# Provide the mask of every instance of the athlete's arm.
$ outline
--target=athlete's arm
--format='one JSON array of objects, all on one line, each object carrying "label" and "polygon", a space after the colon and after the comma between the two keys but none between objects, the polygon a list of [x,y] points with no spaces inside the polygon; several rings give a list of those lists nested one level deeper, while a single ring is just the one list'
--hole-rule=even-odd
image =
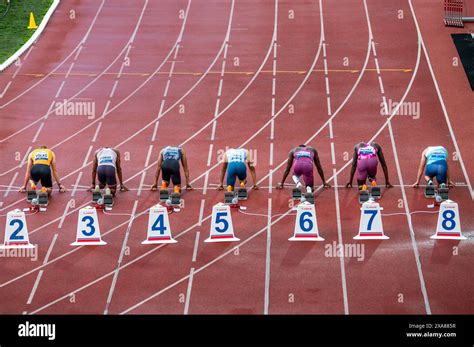
[{"label": "athlete's arm", "polygon": [[116,162],[117,176],[119,180],[120,186],[120,191],[128,191],[128,189],[123,183],[123,178],[121,164],[120,153],[119,151],[114,149],[115,152],[117,156]]},{"label": "athlete's arm", "polygon": [[287,165],[284,172],[281,182],[279,183],[278,184],[276,188],[278,189],[282,189],[287,178],[287,177],[289,174],[293,164],[294,157],[294,153],[295,149],[292,149],[289,153],[287,161]]},{"label": "athlete's arm", "polygon": [[61,192],[65,192],[66,190],[64,186],[60,183],[60,179],[56,168],[56,160],[55,155],[56,154],[52,153],[51,170],[55,179],[55,180],[58,185],[60,193]]},{"label": "athlete's arm", "polygon": [[24,192],[26,191],[26,187],[30,178],[30,174],[33,161],[30,154],[29,159],[27,165],[26,171],[24,179],[24,182],[22,187],[20,187],[19,192]]},{"label": "athlete's arm", "polygon": [[225,152],[223,159],[223,163],[221,171],[220,179],[220,183],[217,189],[221,190],[224,189],[223,185],[225,174],[227,170],[228,164],[228,160],[227,155]]},{"label": "athlete's arm", "polygon": [[413,185],[414,188],[418,188],[426,163],[426,155],[425,155],[427,150],[425,149],[422,154],[420,161],[417,177],[417,179],[415,183]]},{"label": "athlete's arm", "polygon": [[325,179],[324,174],[320,161],[318,153],[315,148],[314,150],[313,148],[314,154],[314,163],[317,168],[319,174],[322,180],[324,189],[325,188],[330,188],[331,186],[327,183]]},{"label": "athlete's arm", "polygon": [[346,188],[351,188],[355,172],[357,167],[357,162],[358,156],[357,154],[358,146],[357,144],[354,148],[353,158],[352,159],[352,163],[349,181],[346,185]]},{"label": "athlete's arm", "polygon": [[387,189],[388,188],[394,187],[393,186],[390,182],[389,178],[387,165],[383,154],[382,148],[380,145],[376,144],[374,144],[374,147],[377,148],[377,154],[379,159],[384,173],[386,185]]},{"label": "athlete's arm", "polygon": [[152,191],[157,190],[158,182],[161,170],[161,168],[163,160],[163,151],[160,151],[157,164],[157,170],[156,170],[154,182],[151,188]]},{"label": "athlete's arm", "polygon": [[97,152],[94,156],[93,160],[92,173],[92,180],[91,186],[88,190],[88,191],[92,191],[95,187],[96,183],[96,178],[98,163],[97,156]]},{"label": "athlete's arm", "polygon": [[257,184],[256,172],[254,163],[253,158],[252,156],[251,158],[251,154],[249,150],[247,150],[247,164],[249,168],[252,178],[254,184],[252,188],[256,190],[260,189],[259,188]]},{"label": "athlete's arm", "polygon": [[189,170],[187,158],[186,154],[183,148],[181,151],[182,155],[181,160],[183,166],[184,174],[185,172],[186,188],[187,190],[191,190],[193,189],[189,182]]}]

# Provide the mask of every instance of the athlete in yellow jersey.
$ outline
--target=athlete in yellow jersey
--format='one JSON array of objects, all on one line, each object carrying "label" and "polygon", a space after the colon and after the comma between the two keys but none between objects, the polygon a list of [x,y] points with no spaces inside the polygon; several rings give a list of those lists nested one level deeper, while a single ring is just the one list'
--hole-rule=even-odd
[{"label": "athlete in yellow jersey", "polygon": [[39,148],[32,151],[29,156],[25,177],[23,186],[20,188],[20,192],[25,192],[29,180],[32,185],[41,182],[42,187],[46,188],[48,195],[50,195],[52,191],[52,175],[53,175],[58,185],[60,193],[66,190],[61,183],[57,173],[55,156],[54,152],[47,148],[47,146],[40,146]]}]

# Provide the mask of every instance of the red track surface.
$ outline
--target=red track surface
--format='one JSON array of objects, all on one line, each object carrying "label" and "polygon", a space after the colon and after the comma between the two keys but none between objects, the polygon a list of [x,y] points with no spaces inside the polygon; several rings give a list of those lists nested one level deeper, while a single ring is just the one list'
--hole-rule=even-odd
[{"label": "red track surface", "polygon": [[[1,313],[425,313],[470,313],[474,312],[473,253],[474,207],[468,180],[474,181],[474,152],[469,144],[474,102],[461,66],[452,67],[452,58],[458,55],[448,33],[456,31],[442,26],[442,1],[413,0],[413,6],[453,132],[450,131],[423,46],[418,44],[417,29],[408,0],[364,1],[322,1],[322,14],[319,1],[222,1],[138,1],[61,3],[42,37],[20,67],[12,66],[0,76],[0,91],[9,86],[1,100],[2,202],[2,226],[8,210],[24,207],[23,197],[16,192],[25,172],[14,156],[23,157],[32,147],[45,143],[55,149],[63,182],[71,189],[65,194],[56,193],[46,213],[27,217],[31,241],[39,246],[38,260],[3,258],[0,279]],[[402,213],[383,218],[385,232],[391,239],[383,242],[359,242],[365,246],[365,259],[325,257],[325,245],[335,242],[352,243],[360,222],[356,191],[341,188],[349,175],[344,153],[351,153],[354,143],[374,137],[384,148],[394,188],[383,192],[384,213]],[[295,216],[287,214],[290,190],[277,191],[268,188],[280,179],[289,148],[306,141],[317,147],[327,178],[337,172],[338,189],[321,190],[317,197],[318,224],[325,243],[289,243]],[[241,242],[230,244],[206,244],[212,206],[223,198],[214,188],[219,175],[218,156],[226,146],[244,146],[257,151],[257,172],[263,189],[252,193],[246,204],[249,214],[234,213],[234,227]],[[190,155],[191,174],[197,190],[185,194],[186,208],[169,218],[177,244],[157,247],[140,245],[146,234],[147,209],[157,202],[157,194],[149,191],[159,149],[169,144],[184,144]],[[462,155],[464,170],[460,161],[451,162],[452,178],[460,185],[451,192],[451,198],[459,203],[463,233],[470,239],[460,242],[432,240],[437,214],[406,214],[427,209],[422,190],[412,189],[420,153],[428,145],[442,144],[453,154],[456,142]],[[122,153],[128,152],[131,160],[123,162],[124,174],[131,191],[118,196],[113,213],[123,215],[98,215],[107,246],[73,248],[78,209],[89,202],[90,151],[105,145],[118,146]],[[73,97],[95,102],[96,118],[57,116],[51,104]],[[382,98],[420,103],[421,119],[396,115],[388,125],[380,113]],[[75,21],[68,18],[71,7],[77,12]],[[326,94],[325,63],[330,99]],[[189,7],[186,20],[178,16]],[[294,105],[295,114],[288,113],[288,105]],[[289,19],[289,10],[294,10],[295,18]],[[126,55],[131,64],[123,66]],[[401,9],[404,19],[396,18]],[[216,113],[215,134],[212,122]],[[347,56],[350,65],[342,65]]]}]

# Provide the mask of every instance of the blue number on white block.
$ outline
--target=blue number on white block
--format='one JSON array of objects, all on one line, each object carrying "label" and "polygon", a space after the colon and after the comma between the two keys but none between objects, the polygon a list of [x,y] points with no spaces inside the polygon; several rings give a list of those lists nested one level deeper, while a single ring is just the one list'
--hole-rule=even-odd
[{"label": "blue number on white block", "polygon": [[12,226],[16,224],[18,225],[17,229],[11,234],[10,240],[23,240],[24,238],[23,236],[19,236],[18,233],[23,229],[24,225],[23,221],[19,219],[12,219],[10,222],[10,226]]},{"label": "blue number on white block", "polygon": [[164,215],[160,213],[158,217],[152,226],[152,231],[159,231],[162,236],[164,233],[167,229],[164,222]]},{"label": "blue number on white block", "polygon": [[368,214],[371,215],[369,219],[369,221],[367,227],[367,231],[371,231],[373,222],[374,219],[377,214],[378,210],[364,210],[364,214]]},{"label": "blue number on white block", "polygon": [[300,227],[302,231],[307,232],[311,231],[313,229],[314,225],[313,221],[311,220],[312,214],[311,212],[307,211],[302,213],[301,212],[299,223],[300,223]]},{"label": "blue number on white block", "polygon": [[82,218],[82,222],[87,222],[86,227],[90,229],[89,233],[85,230],[80,231],[86,236],[92,236],[95,232],[95,226],[92,224],[94,223],[94,219],[90,216],[85,216]]},{"label": "blue number on white block", "polygon": [[229,223],[225,217],[227,216],[227,212],[217,212],[216,215],[216,219],[215,223],[218,224],[222,223],[222,227],[220,227],[216,225],[215,230],[220,233],[223,233],[227,231],[229,227]]},{"label": "blue number on white block", "polygon": [[456,223],[454,219],[455,217],[455,212],[451,210],[445,210],[442,215],[443,220],[442,222],[442,226],[444,229],[445,230],[449,231],[454,229],[456,227]]}]

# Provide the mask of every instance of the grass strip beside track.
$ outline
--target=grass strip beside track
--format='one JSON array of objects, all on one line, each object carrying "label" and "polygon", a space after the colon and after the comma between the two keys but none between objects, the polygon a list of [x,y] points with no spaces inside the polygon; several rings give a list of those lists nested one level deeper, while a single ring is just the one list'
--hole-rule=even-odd
[{"label": "grass strip beside track", "polygon": [[[54,0],[11,0],[10,8],[6,15],[2,18],[0,18],[0,64],[7,60],[12,55],[32,36],[35,30],[28,29],[30,11],[33,12],[35,17],[36,23],[39,26],[44,16],[52,4]],[[2,9],[6,10],[6,0],[0,0],[0,13],[3,13]]]}]

